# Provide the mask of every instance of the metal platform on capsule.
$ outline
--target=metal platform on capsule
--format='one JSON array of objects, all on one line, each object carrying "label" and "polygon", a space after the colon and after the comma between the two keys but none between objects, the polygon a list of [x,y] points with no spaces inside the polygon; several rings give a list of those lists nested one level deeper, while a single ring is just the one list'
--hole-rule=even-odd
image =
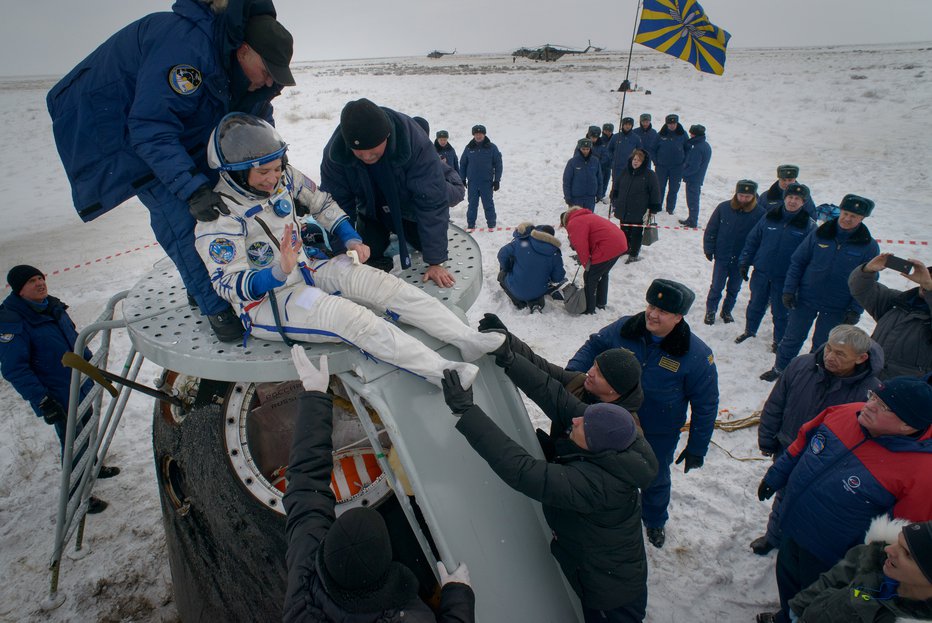
[{"label": "metal platform on capsule", "polygon": [[[134,286],[123,303],[123,312],[134,347],[146,358],[161,366],[184,374],[226,381],[274,382],[293,379],[295,374],[288,347],[280,341],[270,341],[249,337],[244,348],[242,342],[224,343],[216,339],[206,318],[194,307],[188,306],[186,290],[172,262],[167,258],[160,262]],[[399,272],[397,276],[427,292],[461,315],[474,303],[481,289],[482,275],[481,253],[475,240],[461,228],[451,224],[448,229],[449,259],[445,264],[455,277],[456,283],[453,288],[441,289],[431,282],[423,283],[422,278],[427,267],[417,252],[412,255],[413,268]],[[310,357],[327,354],[331,374],[351,370],[367,381],[393,370],[390,366],[374,363],[357,350],[342,344],[307,345]],[[399,326],[436,350],[442,344],[420,331],[404,325]]]}]

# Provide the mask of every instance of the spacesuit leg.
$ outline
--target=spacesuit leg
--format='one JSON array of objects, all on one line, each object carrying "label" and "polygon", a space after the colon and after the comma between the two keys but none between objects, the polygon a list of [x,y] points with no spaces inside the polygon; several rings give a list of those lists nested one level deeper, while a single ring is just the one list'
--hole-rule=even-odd
[{"label": "spacesuit leg", "polygon": [[[277,297],[280,308],[280,318],[286,335],[291,339],[309,342],[332,342],[343,341],[360,349],[379,360],[424,378],[435,385],[440,386],[443,370],[449,368],[458,371],[464,386],[470,386],[478,373],[478,367],[469,363],[448,361],[416,339],[394,325],[379,318],[368,309],[340,296],[332,296],[315,287],[298,287],[279,292]],[[253,336],[276,341],[281,339],[275,324],[270,301],[266,300],[251,312]],[[366,270],[382,275],[386,273],[367,266]]]},{"label": "spacesuit leg", "polygon": [[345,297],[368,306],[378,313],[386,312],[400,321],[421,329],[434,337],[457,347],[465,361],[474,361],[483,355],[497,349],[504,342],[504,335],[497,333],[481,333],[472,329],[461,321],[453,312],[438,300],[416,287],[392,275],[364,266],[355,266],[345,255],[335,257],[316,271],[315,278],[317,285],[327,292],[339,292]]}]

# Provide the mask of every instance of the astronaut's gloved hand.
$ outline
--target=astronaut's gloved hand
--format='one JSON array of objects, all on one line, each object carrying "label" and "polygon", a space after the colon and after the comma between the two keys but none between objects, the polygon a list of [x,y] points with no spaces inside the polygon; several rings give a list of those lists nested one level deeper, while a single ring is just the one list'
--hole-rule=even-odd
[{"label": "astronaut's gloved hand", "polygon": [[319,362],[319,369],[314,366],[308,358],[303,346],[296,343],[292,348],[292,359],[303,386],[306,391],[311,391],[326,392],[329,384],[329,368],[326,354],[321,356]]}]

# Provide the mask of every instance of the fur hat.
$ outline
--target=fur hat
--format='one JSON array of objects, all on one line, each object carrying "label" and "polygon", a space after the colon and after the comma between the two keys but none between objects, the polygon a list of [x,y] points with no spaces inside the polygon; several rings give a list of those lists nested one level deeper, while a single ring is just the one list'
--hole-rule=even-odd
[{"label": "fur hat", "polygon": [[583,420],[584,435],[588,449],[592,452],[601,452],[607,450],[623,451],[628,449],[637,437],[637,428],[633,417],[627,410],[620,406],[608,403],[599,403],[588,406],[585,410]]},{"label": "fur hat", "polygon": [[477,124],[472,127],[471,133],[474,134],[478,133],[487,134],[486,128],[485,126],[481,124]]},{"label": "fur hat", "polygon": [[911,427],[923,432],[932,422],[932,385],[920,378],[902,376],[885,381],[875,392],[878,398],[901,420]]},{"label": "fur hat", "polygon": [[786,164],[778,166],[777,171],[777,175],[778,179],[797,179],[799,172],[799,167],[795,165],[789,164]]},{"label": "fur hat", "polygon": [[577,140],[577,148],[592,148],[592,140],[587,137]]},{"label": "fur hat", "polygon": [[784,192],[784,196],[789,195],[794,195],[802,197],[804,200],[808,198],[809,194],[809,190],[808,187],[802,184],[794,183],[789,184]]},{"label": "fur hat", "polygon": [[10,286],[13,293],[18,295],[28,281],[35,276],[45,276],[40,270],[30,265],[18,265],[11,268],[7,275],[7,281]]},{"label": "fur hat", "polygon": [[872,200],[852,194],[846,194],[843,198],[839,206],[840,210],[849,212],[866,217],[870,216],[875,205]]},{"label": "fur hat", "polygon": [[652,119],[651,114],[647,113],[643,113],[639,116],[640,121],[651,121]]},{"label": "fur hat", "polygon": [[917,564],[920,570],[929,582],[932,582],[932,521],[910,524],[902,529],[902,533],[909,547],[911,556]]},{"label": "fur hat", "polygon": [[663,279],[655,279],[650,286],[646,295],[646,299],[649,304],[671,313],[686,315],[695,299],[695,293],[685,285],[671,280]]},{"label": "fur hat", "polygon": [[356,150],[366,150],[374,148],[386,140],[391,132],[392,125],[387,113],[371,101],[365,98],[346,103],[341,113],[340,124],[341,133],[348,148]]},{"label": "fur hat", "polygon": [[627,396],[640,384],[641,374],[641,364],[630,350],[623,348],[614,348],[602,352],[595,359],[595,363],[599,365],[599,370],[613,390],[621,396]]},{"label": "fur hat", "polygon": [[677,123],[679,122],[679,118],[677,114],[668,114],[665,118],[665,123],[669,124],[672,123]]},{"label": "fur hat", "polygon": [[630,124],[632,127],[634,124],[634,119],[631,117],[624,117],[621,122],[622,126],[626,124]]},{"label": "fur hat", "polygon": [[601,129],[596,125],[589,125],[587,133],[587,137],[598,137],[601,133]]},{"label": "fur hat", "polygon": [[705,136],[706,132],[706,128],[700,124],[693,124],[689,129],[689,133],[698,136]]},{"label": "fur hat", "polygon": [[258,15],[249,19],[245,28],[244,41],[262,58],[267,69],[275,83],[286,86],[294,86],[296,83],[289,67],[293,54],[293,38],[289,31],[271,15]]},{"label": "fur hat", "polygon": [[449,138],[449,134],[447,130],[440,130],[436,132],[436,138]]},{"label": "fur hat", "polygon": [[602,131],[614,132],[614,127],[613,123],[604,123],[602,127]]},{"label": "fur hat", "polygon": [[743,194],[757,194],[758,185],[754,180],[743,179],[736,183],[736,193]]}]

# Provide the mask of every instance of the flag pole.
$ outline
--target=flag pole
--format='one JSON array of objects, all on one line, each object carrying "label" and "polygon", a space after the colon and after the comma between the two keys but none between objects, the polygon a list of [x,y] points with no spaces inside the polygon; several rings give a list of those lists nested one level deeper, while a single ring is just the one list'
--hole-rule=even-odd
[{"label": "flag pole", "polygon": [[[636,8],[636,13],[630,46],[625,78],[622,84],[630,88],[629,76],[630,72],[630,68],[633,52],[633,46],[637,31],[640,14],[641,0],[638,0]],[[624,117],[624,109],[626,98],[627,88],[623,91],[623,95],[618,127],[620,132],[621,126],[621,121]]]}]

